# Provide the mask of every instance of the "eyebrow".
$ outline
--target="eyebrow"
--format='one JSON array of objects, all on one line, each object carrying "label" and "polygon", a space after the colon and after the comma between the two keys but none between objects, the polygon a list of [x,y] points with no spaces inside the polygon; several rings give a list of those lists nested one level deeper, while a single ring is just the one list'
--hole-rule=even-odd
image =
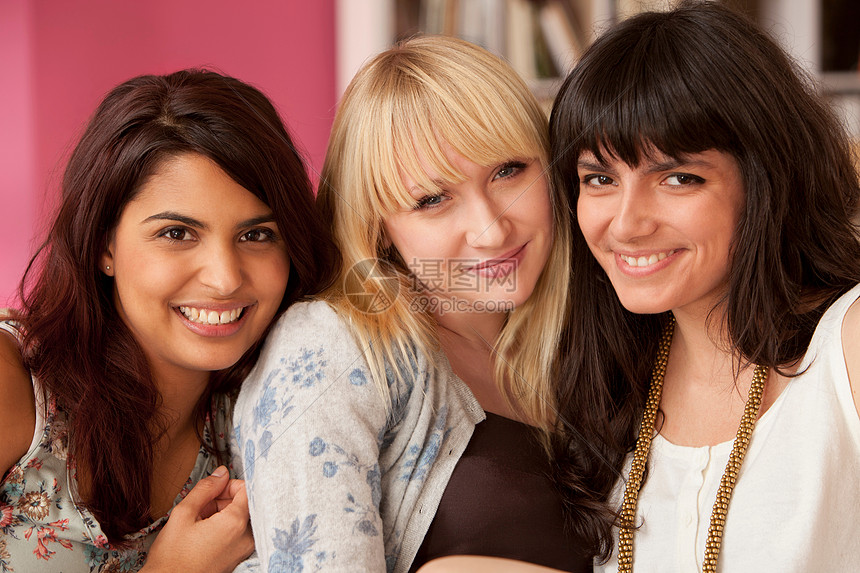
[{"label": "eyebrow", "polygon": [[[165,220],[174,221],[184,224],[190,227],[197,228],[203,230],[208,230],[208,226],[204,223],[194,218],[186,216],[176,212],[166,211],[147,217],[142,223]],[[235,228],[242,228],[254,226],[265,223],[275,222],[274,214],[267,214],[242,221],[237,224]]]},{"label": "eyebrow", "polygon": [[592,171],[602,171],[606,170],[606,166],[596,162],[581,160],[577,162],[577,168]]},{"label": "eyebrow", "polygon": [[[713,165],[709,162],[701,160],[692,160],[686,161],[670,158],[665,161],[653,163],[648,162],[647,165],[646,173],[650,174],[677,169],[680,167],[691,166],[696,166],[706,168],[713,168]],[[577,162],[577,168],[592,171],[605,171],[609,167],[596,161],[585,160],[581,160]]]}]

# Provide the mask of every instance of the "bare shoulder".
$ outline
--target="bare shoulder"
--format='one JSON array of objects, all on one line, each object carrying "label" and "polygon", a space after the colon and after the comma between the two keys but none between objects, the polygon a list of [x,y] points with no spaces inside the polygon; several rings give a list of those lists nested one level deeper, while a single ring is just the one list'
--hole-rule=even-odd
[{"label": "bare shoulder", "polygon": [[857,299],[850,307],[843,320],[841,336],[844,355],[846,366],[854,400],[858,413],[860,413],[860,299]]},{"label": "bare shoulder", "polygon": [[0,436],[4,436],[0,444],[0,473],[4,473],[27,452],[35,430],[35,402],[32,382],[29,374],[23,365],[17,341],[10,333],[0,330]]}]

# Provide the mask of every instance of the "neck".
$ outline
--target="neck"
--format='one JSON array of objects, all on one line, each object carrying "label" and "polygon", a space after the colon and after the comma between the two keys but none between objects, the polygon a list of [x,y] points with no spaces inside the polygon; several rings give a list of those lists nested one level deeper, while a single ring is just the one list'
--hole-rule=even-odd
[{"label": "neck", "polygon": [[448,313],[434,316],[440,328],[440,336],[443,340],[443,347],[445,338],[458,339],[478,348],[492,349],[501,330],[506,317],[505,313],[483,313],[464,312],[460,313]]},{"label": "neck", "polygon": [[725,314],[718,308],[712,313],[704,312],[691,313],[685,309],[673,310],[676,322],[670,357],[670,363],[676,367],[688,365],[713,380],[721,379],[726,374],[731,375],[734,356],[731,341],[725,323]]},{"label": "neck", "polygon": [[473,313],[438,315],[440,344],[455,374],[468,385],[474,396],[483,409],[512,419],[521,419],[518,413],[504,399],[494,373],[494,348],[505,319],[504,314]]},{"label": "neck", "polygon": [[673,444],[687,446],[698,446],[718,444],[733,438],[744,410],[753,374],[753,366],[738,370],[729,339],[723,324],[723,316],[716,310],[708,322],[706,315],[693,316],[682,311],[674,311],[676,323],[664,379],[660,410],[662,415],[661,434]]},{"label": "neck", "polygon": [[210,376],[210,372],[202,372],[191,375],[166,375],[153,372],[153,378],[161,398],[161,402],[159,406],[159,417],[167,422],[165,437],[169,440],[179,435],[197,431],[195,423],[195,414],[196,406],[208,387]]}]

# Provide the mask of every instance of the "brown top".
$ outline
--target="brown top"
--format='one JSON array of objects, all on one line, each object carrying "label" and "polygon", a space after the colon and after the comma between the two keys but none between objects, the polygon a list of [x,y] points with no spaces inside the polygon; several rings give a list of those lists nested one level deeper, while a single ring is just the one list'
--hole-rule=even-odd
[{"label": "brown top", "polygon": [[581,543],[565,528],[561,497],[549,477],[551,466],[533,428],[525,424],[487,412],[487,419],[476,426],[470,442],[456,466],[444,492],[438,509],[410,570],[414,571],[431,559],[449,555],[482,555],[516,559],[567,571],[592,572],[592,558],[581,553]]}]

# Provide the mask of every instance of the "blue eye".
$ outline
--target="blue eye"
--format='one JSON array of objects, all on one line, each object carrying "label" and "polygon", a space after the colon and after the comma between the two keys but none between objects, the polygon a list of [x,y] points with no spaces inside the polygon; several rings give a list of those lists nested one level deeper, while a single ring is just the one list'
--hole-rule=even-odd
[{"label": "blue eye", "polygon": [[418,210],[435,207],[439,205],[447,199],[443,194],[438,194],[436,195],[428,195],[418,200],[415,206],[415,209]]},{"label": "blue eye", "polygon": [[512,177],[527,167],[527,164],[521,161],[511,161],[504,164],[497,172],[494,177],[494,179],[500,179]]}]

